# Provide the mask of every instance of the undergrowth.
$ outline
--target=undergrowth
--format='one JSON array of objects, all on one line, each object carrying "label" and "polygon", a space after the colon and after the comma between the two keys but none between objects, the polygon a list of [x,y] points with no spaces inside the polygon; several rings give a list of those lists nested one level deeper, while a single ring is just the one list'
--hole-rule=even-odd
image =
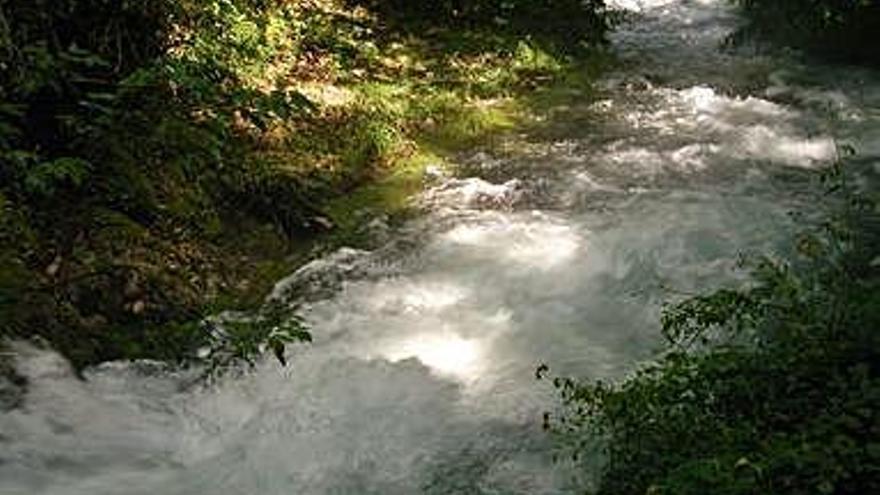
[{"label": "undergrowth", "polygon": [[880,366],[880,339],[876,330],[880,319],[880,277],[879,267],[880,215],[873,191],[856,190],[837,167],[823,177],[834,191],[827,200],[839,204],[835,213],[817,229],[805,232],[796,241],[799,258],[787,261],[768,256],[750,261],[754,278],[746,287],[726,288],[671,304],[664,311],[661,324],[668,344],[662,357],[619,383],[559,377],[553,379],[562,400],[562,410],[548,415],[546,425],[573,457],[603,459],[595,494],[863,494],[880,492]]},{"label": "undergrowth", "polygon": [[[482,1],[480,11],[452,12],[437,2],[437,25],[426,30],[426,11],[396,10],[397,2],[344,2],[335,0],[77,1],[2,0],[0,10],[0,333],[9,338],[42,337],[79,366],[119,358],[189,359],[211,342],[211,334],[198,322],[221,309],[259,308],[272,282],[303,259],[317,234],[331,232],[338,242],[356,240],[359,224],[373,212],[405,214],[408,196],[419,189],[426,165],[447,164],[452,153],[515,126],[529,109],[520,102],[534,90],[570,74],[591,48],[601,44],[608,26],[604,4],[563,1],[536,4]],[[575,26],[569,15],[552,15],[555,6],[585,14],[577,34],[553,26]]]}]

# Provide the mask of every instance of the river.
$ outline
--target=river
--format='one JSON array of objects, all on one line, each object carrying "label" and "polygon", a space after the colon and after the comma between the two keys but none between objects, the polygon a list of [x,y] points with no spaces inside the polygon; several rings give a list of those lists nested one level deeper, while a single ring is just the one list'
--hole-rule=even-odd
[{"label": "river", "polygon": [[621,0],[633,18],[611,37],[621,63],[597,82],[597,93],[579,104],[552,109],[556,121],[519,139],[527,144],[510,153],[476,151],[461,157],[467,177],[441,177],[420,199],[426,214],[393,231],[375,251],[344,249],[306,266],[277,285],[273,298],[307,297],[302,314],[310,323],[315,343],[292,348],[288,368],[268,358],[252,373],[224,378],[209,387],[186,387],[192,375],[153,363],[109,363],[87,370],[85,382],[74,377],[65,361],[52,352],[24,347],[19,371],[31,381],[23,406],[0,414],[0,493],[5,495],[196,494],[498,494],[564,494],[590,483],[589,472],[553,458],[553,442],[541,428],[541,412],[555,407],[552,386],[535,380],[535,367],[545,362],[557,373],[596,378],[618,378],[652,356],[659,344],[658,315],[663,303],[678,292],[702,290],[742,278],[734,269],[739,253],[785,252],[787,241],[803,220],[818,212],[815,172],[835,160],[836,142],[854,144],[862,163],[880,155],[880,78],[867,70],[808,64],[790,56],[719,48],[738,20],[729,4],[716,0]]}]

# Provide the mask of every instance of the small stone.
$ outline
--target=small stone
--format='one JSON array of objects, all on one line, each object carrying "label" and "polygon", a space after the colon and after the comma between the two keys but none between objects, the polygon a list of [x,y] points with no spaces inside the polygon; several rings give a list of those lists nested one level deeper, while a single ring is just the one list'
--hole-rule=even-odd
[{"label": "small stone", "polygon": [[54,277],[60,269],[62,263],[62,259],[60,255],[56,255],[56,256],[50,264],[45,270],[46,275],[50,277]]},{"label": "small stone", "polygon": [[137,315],[143,313],[146,307],[146,303],[142,300],[135,301],[132,305],[131,309],[132,313]]},{"label": "small stone", "polygon": [[327,218],[322,216],[318,216],[311,219],[311,223],[320,227],[325,230],[332,230],[335,226],[332,221]]},{"label": "small stone", "polygon": [[431,164],[427,165],[424,171],[424,176],[425,180],[432,181],[442,179],[445,175],[443,168],[438,164]]}]

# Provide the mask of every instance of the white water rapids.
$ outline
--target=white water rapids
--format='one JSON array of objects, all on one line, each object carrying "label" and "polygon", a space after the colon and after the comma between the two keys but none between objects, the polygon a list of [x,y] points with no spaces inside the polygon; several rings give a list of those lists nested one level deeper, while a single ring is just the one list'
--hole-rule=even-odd
[{"label": "white water rapids", "polygon": [[855,146],[863,163],[880,157],[880,86],[876,72],[805,65],[786,58],[720,50],[719,45],[737,21],[724,0],[630,0],[622,3],[636,13],[612,38],[624,65],[599,81],[599,97],[557,112],[562,122],[525,137],[529,149],[509,156],[477,153],[463,159],[472,177],[443,180],[422,197],[427,213],[391,235],[386,245],[370,252],[346,249],[311,264],[277,285],[275,297],[312,292],[304,311],[316,342],[293,349],[287,369],[267,358],[252,375],[225,380],[210,388],[182,388],[187,376],[150,363],[109,363],[87,371],[87,381],[76,380],[63,360],[49,351],[25,350],[18,367],[30,383],[23,406],[0,414],[0,495],[199,494],[225,495],[326,494],[573,494],[585,475],[566,463],[553,463],[551,441],[541,429],[541,412],[554,406],[553,390],[533,377],[538,363],[548,363],[555,372],[588,377],[619,377],[657,349],[659,305],[670,296],[661,286],[692,292],[730,280],[737,253],[780,250],[796,226],[788,211],[815,212],[814,171],[835,158],[835,138]]}]

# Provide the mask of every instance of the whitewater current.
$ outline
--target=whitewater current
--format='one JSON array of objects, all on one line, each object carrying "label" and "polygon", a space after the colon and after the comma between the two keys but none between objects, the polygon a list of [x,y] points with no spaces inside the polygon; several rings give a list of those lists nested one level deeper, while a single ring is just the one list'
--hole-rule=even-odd
[{"label": "whitewater current", "polygon": [[807,64],[792,56],[763,54],[751,48],[723,49],[724,40],[737,24],[736,14],[724,0],[621,0],[631,17],[611,38],[621,65],[600,78],[595,92],[575,104],[551,109],[547,125],[521,136],[515,153],[477,151],[461,157],[463,175],[433,174],[434,183],[418,200],[426,213],[396,230],[375,224],[385,241],[374,250],[341,249],[298,270],[277,285],[271,297],[300,305],[315,342],[291,348],[287,368],[267,358],[252,373],[224,378],[208,387],[191,386],[192,374],[153,363],[108,363],[85,371],[86,380],[76,379],[67,363],[54,352],[21,346],[18,368],[30,383],[21,406],[0,413],[0,491],[3,495],[200,494],[224,495],[327,494],[566,494],[591,482],[590,471],[553,458],[553,442],[541,427],[541,413],[555,406],[553,386],[535,380],[535,367],[544,362],[557,374],[617,379],[654,355],[659,343],[658,316],[663,303],[677,295],[737,281],[736,257],[753,252],[785,253],[788,240],[807,216],[820,212],[815,173],[835,160],[839,143],[852,144],[869,172],[880,154],[880,77],[868,70]]}]

